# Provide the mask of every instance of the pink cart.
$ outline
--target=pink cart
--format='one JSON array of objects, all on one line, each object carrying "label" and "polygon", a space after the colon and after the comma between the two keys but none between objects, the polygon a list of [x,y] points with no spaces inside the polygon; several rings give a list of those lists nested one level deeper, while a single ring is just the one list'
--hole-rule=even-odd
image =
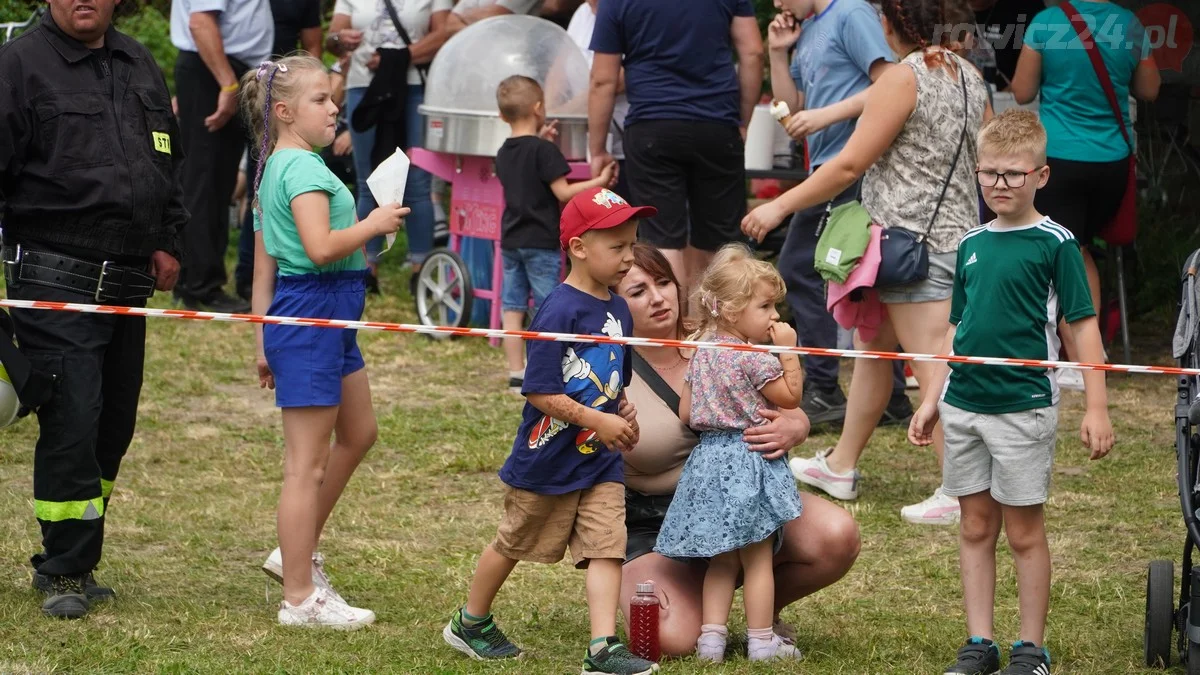
[{"label": "pink cart", "polygon": [[[450,241],[448,249],[437,249],[428,256],[419,273],[415,298],[418,317],[422,325],[465,326],[470,322],[472,300],[477,299],[491,301],[490,327],[499,328],[501,324],[500,296],[502,275],[502,259],[499,244],[501,232],[501,216],[504,209],[503,191],[491,157],[452,155],[414,148],[411,153],[412,163],[452,185],[452,194],[449,212]],[[460,255],[463,236],[495,242],[492,266],[490,290],[476,289],[472,283],[466,264]],[[591,178],[587,163],[572,162],[569,179],[575,180]]]}]

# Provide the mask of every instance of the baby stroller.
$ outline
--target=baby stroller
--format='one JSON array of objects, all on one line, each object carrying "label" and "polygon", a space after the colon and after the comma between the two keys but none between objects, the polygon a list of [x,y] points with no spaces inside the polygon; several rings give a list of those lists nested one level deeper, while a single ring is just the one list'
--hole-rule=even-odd
[{"label": "baby stroller", "polygon": [[[1151,561],[1148,569],[1144,643],[1146,666],[1164,668],[1171,664],[1172,632],[1178,630],[1178,655],[1189,675],[1200,675],[1200,565],[1193,567],[1192,557],[1200,538],[1200,429],[1200,376],[1179,376],[1175,409],[1178,492],[1187,533],[1183,554],[1178,606],[1175,605],[1173,562],[1168,560]],[[1200,368],[1200,249],[1190,255],[1183,268],[1180,311],[1173,343],[1173,353],[1182,368]]]}]

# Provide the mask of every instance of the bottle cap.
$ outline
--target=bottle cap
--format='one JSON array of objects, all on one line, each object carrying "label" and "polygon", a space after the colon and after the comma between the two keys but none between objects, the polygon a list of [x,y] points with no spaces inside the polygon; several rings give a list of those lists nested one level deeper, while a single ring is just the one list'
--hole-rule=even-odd
[{"label": "bottle cap", "polygon": [[654,582],[650,581],[645,582],[641,582],[636,585],[636,592],[639,594],[655,594],[655,589]]}]

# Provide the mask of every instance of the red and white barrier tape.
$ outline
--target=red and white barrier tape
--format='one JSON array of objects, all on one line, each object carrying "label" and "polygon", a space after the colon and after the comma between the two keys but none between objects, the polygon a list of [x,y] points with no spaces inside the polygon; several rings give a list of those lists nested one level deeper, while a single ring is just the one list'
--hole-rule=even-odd
[{"label": "red and white barrier tape", "polygon": [[741,351],[853,358],[931,362],[966,363],[993,366],[1009,366],[1191,376],[1200,375],[1200,370],[1176,367],[1086,363],[994,357],[979,357],[797,347],[767,346],[629,337],[617,337],[475,328],[445,327],[365,321],[267,316],[169,309],[161,309],[39,301],[0,299],[0,307],[93,313],[238,323],[285,325],[434,335],[471,336],[493,338],[516,337],[531,340],[602,343],[631,345],[705,349],[727,349]]}]

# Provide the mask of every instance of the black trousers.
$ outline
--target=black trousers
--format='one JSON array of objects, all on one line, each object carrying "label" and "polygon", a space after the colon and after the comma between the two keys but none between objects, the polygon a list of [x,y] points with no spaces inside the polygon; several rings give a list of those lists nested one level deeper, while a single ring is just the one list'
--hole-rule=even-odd
[{"label": "black trousers", "polygon": [[[178,297],[201,302],[208,301],[222,291],[227,279],[225,260],[229,234],[229,207],[236,184],[239,164],[247,145],[246,133],[240,115],[236,115],[216,133],[208,132],[203,121],[215,112],[220,87],[197,53],[184,51],[179,54],[175,69],[180,130],[185,154],[182,170],[184,202],[191,217],[184,236],[184,257],[176,290]],[[247,67],[235,59],[229,61],[239,79]]]},{"label": "black trousers", "polygon": [[[31,557],[31,563],[41,574],[60,575],[82,574],[93,570],[101,558],[107,504],[122,461],[133,436],[142,381],[145,344],[145,318],[38,310],[11,309],[19,349],[30,359],[34,367],[57,377],[53,396],[37,413],[40,432],[34,455],[34,508],[42,533],[43,551]],[[24,283],[8,286],[8,296],[13,299],[95,303],[89,295]]]}]

